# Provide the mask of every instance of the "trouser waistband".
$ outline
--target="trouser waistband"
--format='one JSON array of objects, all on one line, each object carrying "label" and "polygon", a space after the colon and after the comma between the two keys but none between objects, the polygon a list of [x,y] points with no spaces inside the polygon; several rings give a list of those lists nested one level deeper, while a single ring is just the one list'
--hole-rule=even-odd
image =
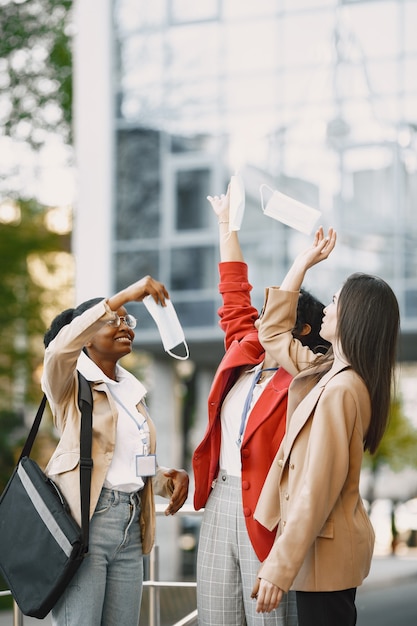
[{"label": "trouser waistband", "polygon": [[140,490],[132,492],[126,492],[103,487],[101,491],[101,495],[111,498],[115,502],[132,502],[132,500],[139,502],[140,500]]}]

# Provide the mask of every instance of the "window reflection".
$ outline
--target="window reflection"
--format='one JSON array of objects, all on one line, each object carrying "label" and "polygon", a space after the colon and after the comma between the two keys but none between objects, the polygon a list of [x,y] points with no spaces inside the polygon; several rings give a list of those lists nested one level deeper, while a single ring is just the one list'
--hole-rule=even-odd
[{"label": "window reflection", "polygon": [[207,227],[211,222],[211,209],[206,199],[211,192],[210,185],[210,171],[207,169],[196,169],[194,170],[181,170],[177,172],[176,179],[176,220],[175,225],[176,229],[180,231],[196,229]]},{"label": "window reflection", "polygon": [[171,288],[178,291],[185,290],[197,290],[212,289],[217,283],[217,272],[213,247],[188,247],[186,248],[173,249],[171,253]]},{"label": "window reflection", "polygon": [[[261,0],[253,2],[207,0],[191,3],[187,0],[115,0],[116,31],[120,62],[118,69],[118,110],[116,226],[119,250],[133,249],[137,242],[156,247],[164,259],[160,269],[187,300],[194,290],[212,289],[216,282],[217,236],[214,219],[205,196],[223,191],[230,174],[238,167],[244,169],[248,203],[241,238],[250,248],[253,275],[261,282],[274,281],[286,264],[286,245],[292,252],[304,242],[297,234],[278,224],[265,224],[260,208],[259,185],[265,182],[321,208],[325,224],[340,227],[340,267],[332,269],[334,280],[343,279],[353,262],[387,275],[417,326],[417,315],[405,301],[405,295],[417,290],[415,266],[417,189],[416,180],[417,115],[417,42],[413,27],[417,17],[417,3],[410,0],[343,0]],[[317,282],[325,287],[334,281],[327,275]],[[278,248],[282,251],[268,263],[266,256]],[[263,244],[257,248],[253,242],[257,237]],[[328,270],[317,268],[317,276]],[[321,293],[326,301],[331,294]]]}]

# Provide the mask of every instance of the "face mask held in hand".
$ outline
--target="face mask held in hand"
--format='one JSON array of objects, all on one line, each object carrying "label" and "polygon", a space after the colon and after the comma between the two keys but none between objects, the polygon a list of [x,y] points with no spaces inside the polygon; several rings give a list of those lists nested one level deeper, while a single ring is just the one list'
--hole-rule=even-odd
[{"label": "face mask held in hand", "polygon": [[[156,303],[152,296],[148,295],[142,300],[145,306],[157,325],[165,351],[173,357],[180,360],[186,360],[189,356],[189,351],[183,330],[171,300],[166,299],[166,306],[164,307]],[[186,354],[182,356],[172,352],[173,349],[183,343]]]}]

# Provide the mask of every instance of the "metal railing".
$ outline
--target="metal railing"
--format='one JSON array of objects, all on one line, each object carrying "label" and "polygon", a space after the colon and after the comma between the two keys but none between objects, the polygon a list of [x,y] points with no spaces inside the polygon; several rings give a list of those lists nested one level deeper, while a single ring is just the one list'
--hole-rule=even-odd
[{"label": "metal railing", "polygon": [[[145,580],[143,584],[143,588],[149,588],[149,626],[160,626],[160,592],[161,588],[196,588],[196,582],[164,581],[159,581],[159,549],[158,545],[154,545],[149,557],[149,579]],[[197,608],[178,621],[171,626],[192,626],[197,624]],[[13,600],[13,626],[24,626],[24,616],[17,605]],[[191,505],[184,505],[181,510],[176,513],[177,516],[201,516],[202,510],[196,512]],[[156,504],[156,515],[160,516],[164,515],[166,504]],[[11,590],[0,591],[0,596],[11,596]]]}]

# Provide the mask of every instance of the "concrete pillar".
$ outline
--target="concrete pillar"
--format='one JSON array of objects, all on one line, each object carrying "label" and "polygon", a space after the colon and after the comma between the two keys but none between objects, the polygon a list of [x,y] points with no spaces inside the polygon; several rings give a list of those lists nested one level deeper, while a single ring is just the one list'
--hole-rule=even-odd
[{"label": "concrete pillar", "polygon": [[73,247],[76,271],[76,303],[93,297],[111,295],[112,275],[111,261],[113,186],[113,89],[112,85],[113,73],[111,0],[74,0],[74,16],[76,33],[74,43],[74,133],[77,176],[73,236]]}]

